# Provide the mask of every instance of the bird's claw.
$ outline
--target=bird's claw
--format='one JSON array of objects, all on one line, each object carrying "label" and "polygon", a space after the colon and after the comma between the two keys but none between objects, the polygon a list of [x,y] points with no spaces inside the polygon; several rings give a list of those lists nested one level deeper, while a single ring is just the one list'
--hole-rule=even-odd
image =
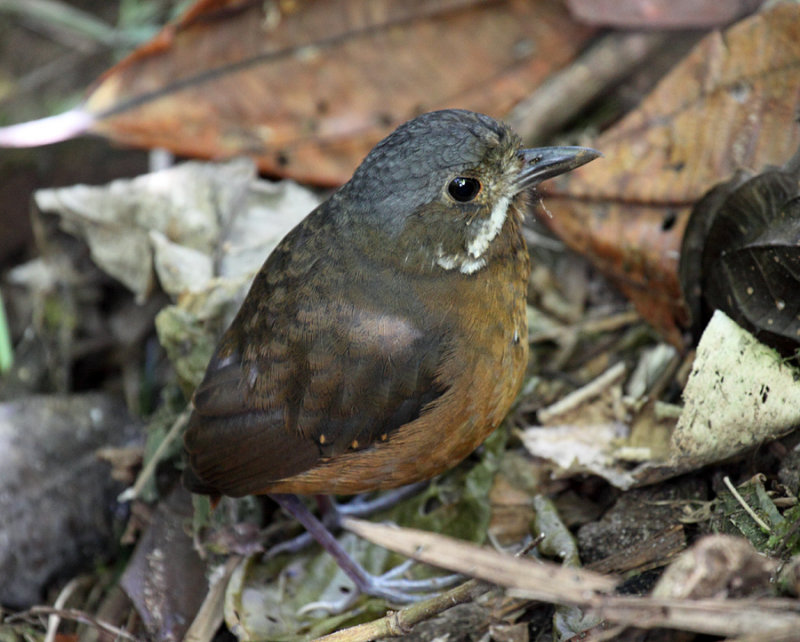
[{"label": "bird's claw", "polygon": [[457,574],[414,580],[403,577],[416,563],[414,559],[409,559],[381,575],[373,575],[364,571],[361,580],[361,586],[357,585],[354,589],[344,593],[341,600],[323,600],[307,604],[298,611],[299,615],[318,610],[324,611],[330,614],[339,614],[351,608],[362,594],[380,598],[394,605],[401,605],[421,601],[429,598],[440,590],[451,587],[463,580],[463,576]]}]

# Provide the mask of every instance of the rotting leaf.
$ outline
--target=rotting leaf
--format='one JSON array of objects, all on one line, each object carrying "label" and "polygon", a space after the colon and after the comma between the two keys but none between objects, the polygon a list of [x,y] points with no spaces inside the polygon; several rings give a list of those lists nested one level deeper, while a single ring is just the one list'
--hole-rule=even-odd
[{"label": "rotting leaf", "polygon": [[757,596],[771,591],[772,576],[777,566],[777,562],[760,554],[745,538],[717,534],[706,536],[699,540],[688,550],[684,552],[666,569],[652,593],[653,597],[674,598],[690,598],[694,599]]},{"label": "rotting leaf", "polygon": [[593,31],[573,21],[562,4],[546,0],[492,2],[465,0],[365,3],[360,0],[334,0],[327,2],[262,2],[251,0],[199,0],[182,18],[102,76],[82,106],[47,122],[0,132],[0,144],[37,144],[47,134],[52,142],[60,125],[71,136],[90,130],[121,143],[147,147],[165,147],[179,154],[217,159],[244,154],[254,157],[262,171],[318,184],[337,185],[347,180],[359,160],[391,129],[421,112],[446,107],[463,107],[501,117],[554,70],[567,64]]},{"label": "rotting leaf", "polygon": [[723,33],[710,33],[651,93],[636,110],[591,143],[603,152],[607,161],[586,166],[541,190],[554,197],[560,195],[571,199],[568,208],[545,222],[573,248],[585,254],[633,300],[639,312],[677,346],[683,347],[683,332],[690,320],[678,279],[679,250],[691,207],[714,185],[733,176],[740,168],[757,168],[784,162],[796,150],[800,136],[795,120],[800,102],[796,71],[800,62],[800,6],[795,3],[781,3],[738,23]]},{"label": "rotting leaf", "polygon": [[580,567],[580,558],[577,543],[573,535],[564,524],[554,503],[549,499],[541,495],[536,495],[533,499],[533,504],[536,512],[532,526],[532,530],[537,536],[541,536],[542,540],[538,546],[539,551],[553,558],[560,559],[567,566]]},{"label": "rotting leaf", "polygon": [[193,547],[192,538],[184,531],[184,523],[191,514],[192,502],[190,494],[181,487],[176,487],[155,511],[153,520],[144,534],[140,539],[120,581],[123,588],[135,605],[152,639],[169,640],[183,639],[183,635],[194,617],[204,598],[207,588],[204,563]]},{"label": "rotting leaf", "polygon": [[188,162],[168,169],[99,186],[82,185],[37,191],[36,203],[43,212],[58,214],[60,226],[86,243],[97,266],[132,290],[139,300],[146,299],[156,280],[176,303],[161,310],[156,320],[160,342],[166,349],[182,383],[187,384],[187,392],[199,383],[221,328],[229,323],[253,276],[280,239],[318,204],[319,198],[291,181],[273,183],[257,179],[253,163],[245,158],[222,163]]},{"label": "rotting leaf", "polygon": [[[717,507],[712,522],[715,531],[743,536],[758,550],[763,553],[770,549],[770,534],[773,529],[784,521],[771,499],[767,495],[763,485],[763,480],[757,476],[736,487],[737,496],[727,489],[719,493]],[[758,516],[758,522],[753,516]],[[769,529],[765,531],[764,524]]]},{"label": "rotting leaf", "polygon": [[[533,498],[533,504],[536,511],[532,530],[544,539],[539,543],[538,549],[542,554],[563,561],[564,565],[579,568],[581,564],[577,542],[574,536],[564,524],[554,503],[540,494]],[[553,626],[559,638],[564,639],[574,636],[598,623],[598,618],[594,616],[585,614],[580,608],[570,605],[556,605],[553,617]]]},{"label": "rotting leaf", "polygon": [[[104,271],[128,287],[141,302],[150,292],[155,281],[154,256],[159,253],[161,260],[155,260],[156,267],[169,266],[177,261],[186,266],[185,256],[176,257],[165,251],[161,244],[153,240],[152,232],[159,232],[172,244],[213,257],[226,225],[238,215],[241,203],[255,179],[255,169],[248,161],[240,159],[226,164],[187,163],[131,179],[119,179],[103,186],[78,185],[40,190],[35,194],[35,203],[42,212],[58,214],[60,226],[71,234],[85,241],[96,264]],[[186,273],[182,288],[187,290],[202,276],[196,272],[196,263],[192,262],[194,279]],[[167,267],[173,276],[167,282],[174,283],[178,273],[190,272]]]},{"label": "rotting leaf", "polygon": [[785,169],[770,168],[751,178],[742,173],[711,190],[693,210],[684,238],[681,256],[680,275],[687,302],[691,307],[696,329],[701,328],[713,309],[720,309],[762,341],[787,353],[794,351],[800,342],[800,196],[796,170],[791,161]]},{"label": "rotting leaf", "polygon": [[701,333],[707,321],[703,312],[706,307],[703,302],[703,286],[701,277],[706,238],[710,227],[714,220],[714,216],[695,214],[706,212],[710,213],[718,210],[730,195],[751,177],[747,171],[737,171],[732,178],[714,186],[698,201],[689,217],[681,245],[679,268],[679,277],[684,299],[687,306],[692,328],[695,333]]}]

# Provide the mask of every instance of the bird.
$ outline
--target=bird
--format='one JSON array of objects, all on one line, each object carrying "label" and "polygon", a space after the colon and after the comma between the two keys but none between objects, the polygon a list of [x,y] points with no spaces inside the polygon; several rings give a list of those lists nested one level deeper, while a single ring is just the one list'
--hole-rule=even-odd
[{"label": "bird", "polygon": [[369,152],[351,178],[290,231],[266,259],[229,328],[223,335],[194,394],[183,445],[188,459],[183,481],[191,492],[218,496],[268,495],[303,524],[349,575],[359,591],[400,603],[416,599],[400,579],[371,575],[347,555],[297,495],[349,495],[397,487],[429,479],[455,466],[472,452],[502,423],[521,387],[528,359],[526,299],[531,262],[521,228],[530,190],[541,181],[567,172],[601,156],[595,149],[569,146],[526,149],[510,127],[488,116],[466,110],[448,109],[424,113],[398,127]]}]

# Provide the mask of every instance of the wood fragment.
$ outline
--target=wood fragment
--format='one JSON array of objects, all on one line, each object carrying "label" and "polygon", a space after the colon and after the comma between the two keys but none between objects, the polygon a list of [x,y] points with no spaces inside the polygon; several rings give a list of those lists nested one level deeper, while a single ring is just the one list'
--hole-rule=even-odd
[{"label": "wood fragment", "polygon": [[344,528],[370,541],[423,562],[488,581],[502,586],[522,588],[534,599],[556,603],[577,604],[583,600],[578,596],[611,591],[619,583],[616,578],[581,569],[564,567],[550,562],[519,559],[463,541],[424,531],[368,522],[351,518],[346,518],[341,521]]},{"label": "wood fragment", "polygon": [[685,532],[682,524],[674,524],[643,541],[617,553],[605,557],[587,565],[586,568],[600,573],[624,573],[633,572],[640,573],[666,565],[686,548]]},{"label": "wood fragment", "polygon": [[546,424],[555,417],[578,406],[587,400],[598,395],[604,390],[621,381],[626,372],[625,364],[621,362],[611,367],[598,377],[584,386],[567,395],[558,401],[545,408],[540,409],[536,415],[542,424]]},{"label": "wood fragment", "polygon": [[559,73],[551,75],[534,93],[519,103],[510,113],[506,120],[524,139],[532,144],[544,142],[551,133],[558,130],[609,87],[628,77],[634,69],[642,64],[643,60],[659,49],[672,35],[661,32],[636,32],[632,33],[613,33],[603,37],[590,47],[574,62]]}]

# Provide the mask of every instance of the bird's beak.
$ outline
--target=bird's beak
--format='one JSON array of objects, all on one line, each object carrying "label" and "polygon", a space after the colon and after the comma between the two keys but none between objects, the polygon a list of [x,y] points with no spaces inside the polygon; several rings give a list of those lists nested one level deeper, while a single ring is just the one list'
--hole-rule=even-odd
[{"label": "bird's beak", "polygon": [[515,182],[516,187],[521,191],[538,184],[543,181],[575,169],[603,155],[594,149],[575,146],[561,146],[559,147],[550,147],[523,149],[518,153],[525,163]]}]

